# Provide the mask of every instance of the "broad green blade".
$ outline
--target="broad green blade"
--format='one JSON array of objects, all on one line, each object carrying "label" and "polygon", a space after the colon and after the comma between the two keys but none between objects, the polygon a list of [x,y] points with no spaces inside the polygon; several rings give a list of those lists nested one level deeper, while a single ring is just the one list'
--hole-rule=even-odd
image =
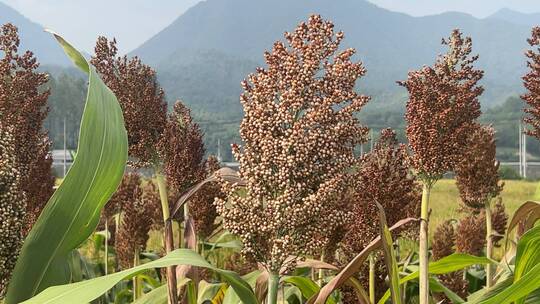
[{"label": "broad green blade", "polygon": [[[312,280],[309,278],[301,276],[287,276],[282,279],[283,282],[291,284],[297,287],[301,292],[304,298],[309,299],[316,295],[320,291],[320,287]],[[331,304],[335,304],[337,302],[330,296],[325,303]]]},{"label": "broad green blade", "polygon": [[[252,302],[248,302],[242,301],[242,298],[235,288],[228,288],[226,292],[222,303],[225,304],[230,304],[253,303],[258,303],[258,301]],[[262,273],[262,272],[263,271],[257,270],[247,274],[242,277],[242,280],[247,283],[249,287],[254,289],[257,279]]]},{"label": "broad green blade", "polygon": [[127,136],[121,109],[115,96],[99,77],[94,68],[89,65],[80,53],[59,36],[55,36],[73,62],[89,75],[89,83],[86,104],[81,123],[77,156],[65,179],[52,196],[25,241],[18,259],[8,291],[6,304],[14,304],[22,302],[50,286],[68,283],[70,278],[68,266],[69,253],[89,237],[97,225],[102,208],[116,190],[123,175],[127,159]]},{"label": "broad green blade", "polygon": [[157,260],[116,273],[77,283],[51,287],[47,289],[28,301],[24,302],[26,304],[46,304],[77,303],[88,303],[96,299],[123,279],[127,279],[144,270],[155,268],[161,268],[173,265],[188,265],[205,268],[215,271],[232,287],[240,299],[244,303],[258,303],[250,285],[234,272],[217,268],[210,264],[195,252],[189,249],[178,249]]},{"label": "broad green blade", "polygon": [[[443,258],[437,261],[429,263],[429,273],[437,275],[449,273],[457,271],[473,265],[478,265],[494,263],[495,262],[485,257],[479,257],[466,254],[455,253],[449,256]],[[416,271],[399,280],[401,285],[419,277],[419,271]],[[378,303],[381,304],[385,303],[390,297],[390,290],[387,290],[383,296]]]},{"label": "broad green blade", "polygon": [[430,278],[429,283],[430,287],[430,291],[435,292],[440,292],[444,293],[453,304],[460,304],[465,302],[461,297],[445,286],[435,278]]},{"label": "broad green blade", "polygon": [[524,234],[519,241],[517,247],[518,247],[515,262],[512,284],[506,281],[503,283],[495,285],[497,289],[484,296],[468,303],[499,304],[514,302],[518,304],[526,302],[526,297],[534,291],[540,288],[540,225],[531,229]]},{"label": "broad green blade", "polygon": [[518,281],[510,284],[499,292],[493,293],[488,297],[482,297],[478,300],[473,300],[466,303],[468,304],[502,304],[511,303],[520,300],[534,292],[540,288],[540,264],[538,264],[531,269]]},{"label": "broad green blade", "polygon": [[224,289],[226,289],[227,285],[223,283],[210,283],[206,281],[203,280],[199,282],[197,303],[203,303],[205,300],[210,301],[214,300],[218,294],[223,293],[224,293]]},{"label": "broad green blade", "polygon": [[[168,294],[167,285],[165,284],[155,288],[141,297],[132,303],[134,304],[168,304]],[[179,289],[192,280],[185,278],[176,283]]]}]

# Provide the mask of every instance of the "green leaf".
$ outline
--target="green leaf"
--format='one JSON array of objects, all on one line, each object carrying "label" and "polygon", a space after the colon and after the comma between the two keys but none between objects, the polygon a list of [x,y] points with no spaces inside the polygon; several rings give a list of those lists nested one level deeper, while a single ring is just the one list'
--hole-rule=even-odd
[{"label": "green leaf", "polygon": [[[242,296],[241,298],[236,289],[232,288],[228,288],[226,292],[222,303],[225,304],[230,304],[253,303],[258,303],[255,296],[255,302],[248,302],[242,301]],[[242,280],[246,282],[250,288],[254,288],[258,277],[261,275],[262,271],[258,270],[257,270],[247,274],[242,277]]]},{"label": "green leaf", "polygon": [[399,279],[398,266],[395,255],[393,247],[393,243],[392,236],[389,230],[385,214],[384,209],[380,203],[375,202],[379,210],[379,219],[380,233],[383,247],[384,251],[384,255],[385,263],[387,267],[390,284],[390,289],[391,293],[392,303],[397,304],[401,304],[401,295],[399,285]]},{"label": "green leaf", "polygon": [[89,75],[89,84],[86,104],[81,123],[77,156],[71,168],[62,183],[52,196],[25,241],[18,259],[8,291],[6,304],[16,304],[29,298],[50,286],[67,283],[70,279],[68,265],[69,253],[76,248],[90,236],[97,226],[101,209],[113,194],[121,181],[127,159],[127,136],[121,109],[115,96],[99,77],[94,68],[89,65],[80,53],[59,36],[55,36],[73,62]]},{"label": "green leaf", "polygon": [[203,280],[199,282],[198,293],[198,298],[197,303],[201,303],[205,301],[206,300],[210,301],[214,299],[227,285],[223,283],[210,283],[206,281]]},{"label": "green leaf", "polygon": [[[518,300],[523,298],[540,288],[540,264],[538,264],[529,271],[518,281],[511,284],[505,283],[509,285],[501,291],[494,293],[486,299],[486,297],[482,297],[478,300],[473,300],[466,303],[469,304],[502,304],[511,303]],[[498,286],[496,284],[494,287]]]},{"label": "green leaf", "polygon": [[[436,275],[449,273],[457,271],[473,265],[477,265],[494,263],[493,261],[485,257],[479,257],[466,254],[456,253],[449,256],[443,258],[437,261],[429,263],[429,273]],[[416,271],[400,279],[400,285],[419,277],[419,271]],[[381,304],[385,303],[390,297],[390,290],[387,290],[383,296],[378,303]]]},{"label": "green leaf", "polygon": [[[295,286],[300,290],[302,294],[306,299],[310,299],[320,291],[320,287],[312,280],[306,277],[300,276],[287,276],[282,279],[282,281],[291,284]],[[337,302],[331,297],[329,297],[325,303],[334,304]]]},{"label": "green leaf", "polygon": [[153,268],[160,268],[175,265],[188,265],[205,268],[215,271],[233,288],[243,303],[258,303],[250,285],[234,272],[217,268],[210,264],[195,252],[189,249],[178,249],[168,254],[163,258],[125,270],[120,272],[97,278],[72,284],[50,287],[33,298],[23,303],[30,304],[71,303],[87,303],[97,298],[122,280],[132,277],[142,271]]},{"label": "green leaf", "polygon": [[[167,285],[165,284],[156,288],[145,294],[141,297],[132,303],[134,304],[167,304],[168,300],[168,294]],[[182,278],[177,284],[178,288],[182,287],[192,280],[188,278]]]},{"label": "green leaf", "polygon": [[535,266],[540,263],[540,226],[531,229],[524,234],[520,239],[518,243],[516,257],[515,261],[514,278],[514,282],[520,280],[523,276],[526,273]]},{"label": "green leaf", "polygon": [[495,304],[500,304],[513,302],[520,303],[525,303],[527,297],[533,292],[540,288],[540,225],[531,229],[524,234],[519,241],[517,247],[518,247],[515,262],[513,280],[508,279],[494,286],[494,289],[482,296],[468,303]]},{"label": "green leaf", "polygon": [[434,278],[430,278],[429,282],[430,286],[430,290],[434,292],[441,292],[445,294],[451,302],[451,303],[458,304],[464,303],[465,301],[455,293],[451,290],[445,286],[436,279]]}]

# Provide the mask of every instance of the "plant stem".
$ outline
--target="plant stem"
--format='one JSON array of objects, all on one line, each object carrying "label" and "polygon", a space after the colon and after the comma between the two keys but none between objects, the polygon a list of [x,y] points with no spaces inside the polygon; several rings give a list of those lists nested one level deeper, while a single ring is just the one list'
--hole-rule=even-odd
[{"label": "plant stem", "polygon": [[[137,275],[133,277],[133,299],[134,301],[138,299],[140,296],[141,295],[140,290],[140,281],[138,276]],[[137,247],[134,252],[134,263],[133,267],[135,267],[139,265],[139,250]]]},{"label": "plant stem", "polygon": [[279,287],[279,274],[275,273],[269,273],[268,284],[267,304],[277,304],[277,299]]},{"label": "plant stem", "polygon": [[[170,252],[174,249],[174,241],[172,227],[172,222],[170,216],[170,209],[168,199],[167,188],[164,176],[162,174],[160,169],[156,169],[156,179],[158,186],[163,215],[164,225],[164,238],[166,254]],[[176,278],[176,266],[168,266],[167,269],[168,303],[171,304],[175,304],[178,302]]]},{"label": "plant stem", "polygon": [[[323,286],[324,278],[324,270],[321,268],[320,267],[318,274],[318,283],[321,288]],[[321,259],[320,257],[321,262],[324,262],[325,256],[324,251],[321,255]]]},{"label": "plant stem", "polygon": [[371,304],[375,304],[375,260],[373,254],[370,254],[369,259],[369,296],[370,302]]},{"label": "plant stem", "polygon": [[105,237],[104,252],[105,250],[104,256],[105,254],[104,261],[104,270],[106,276],[108,273],[108,236],[109,232],[108,225],[108,219],[105,219]]},{"label": "plant stem", "polygon": [[420,281],[419,290],[419,304],[429,304],[429,272],[428,265],[429,261],[428,242],[429,207],[430,194],[433,183],[424,181],[423,184],[423,189],[421,207],[421,217],[419,241],[419,283]]},{"label": "plant stem", "polygon": [[[490,199],[488,199],[485,206],[486,229],[486,257],[490,260],[492,257],[493,246],[492,231],[492,215],[491,208]],[[486,273],[486,287],[488,288],[492,286],[493,276],[491,264],[487,263],[485,267]]]}]

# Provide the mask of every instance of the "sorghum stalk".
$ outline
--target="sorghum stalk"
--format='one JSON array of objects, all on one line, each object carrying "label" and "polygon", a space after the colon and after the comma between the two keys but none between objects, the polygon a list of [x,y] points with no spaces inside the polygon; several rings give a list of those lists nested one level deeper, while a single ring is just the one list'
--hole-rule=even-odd
[{"label": "sorghum stalk", "polygon": [[[140,296],[141,295],[140,280],[138,275],[137,275],[133,277],[133,299],[134,301],[138,299]],[[133,265],[135,267],[139,265],[139,250],[137,247],[134,252],[134,256]]]},{"label": "sorghum stalk", "polygon": [[277,302],[278,293],[279,287],[279,283],[280,277],[279,279],[279,274],[275,273],[270,273],[269,275],[268,282],[268,286],[267,303],[265,304],[276,304]]},{"label": "sorghum stalk", "polygon": [[[162,210],[163,216],[164,226],[164,230],[165,238],[164,236],[165,248],[166,252],[168,253],[173,250],[174,246],[173,241],[173,236],[172,225],[170,215],[170,209],[168,199],[167,188],[166,183],[164,177],[159,168],[156,168],[156,179],[158,186]],[[176,269],[175,266],[168,266],[167,269],[167,277],[168,295],[169,303],[176,304],[177,300]]]},{"label": "sorghum stalk", "polygon": [[375,304],[375,277],[375,259],[372,253],[369,257],[369,296],[370,302],[371,304]]},{"label": "sorghum stalk", "polygon": [[104,247],[105,245],[105,251],[104,256],[105,254],[104,261],[104,267],[105,275],[109,274],[108,273],[108,243],[109,239],[108,235],[109,233],[108,224],[108,220],[106,217],[105,222],[105,242]]},{"label": "sorghum stalk", "polygon": [[[492,227],[492,218],[491,203],[491,199],[487,199],[485,208],[486,228],[486,257],[491,260],[493,248]],[[493,270],[491,264],[487,263],[485,267],[486,275],[486,287],[489,288],[492,286],[493,276]]]},{"label": "sorghum stalk", "polygon": [[421,218],[419,240],[419,255],[420,275],[419,279],[420,285],[420,303],[429,303],[429,271],[428,267],[429,261],[428,235],[429,213],[429,208],[430,194],[433,183],[424,181],[423,184],[422,200],[421,205]]}]

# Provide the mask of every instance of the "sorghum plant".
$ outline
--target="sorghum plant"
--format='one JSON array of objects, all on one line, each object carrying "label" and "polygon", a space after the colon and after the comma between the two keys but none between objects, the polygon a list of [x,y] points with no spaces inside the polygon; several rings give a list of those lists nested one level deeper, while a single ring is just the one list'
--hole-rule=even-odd
[{"label": "sorghum plant", "polygon": [[[432,256],[435,261],[450,255],[456,252],[456,240],[458,237],[454,224],[455,220],[447,220],[437,227],[433,236],[432,249]],[[468,281],[464,279],[463,271],[456,271],[448,274],[440,275],[439,279],[443,284],[445,286],[462,297],[466,297],[468,293]],[[436,294],[437,301],[445,301],[442,303],[451,303],[449,299],[443,294]]]},{"label": "sorghum plant", "polygon": [[22,231],[24,223],[26,204],[25,195],[21,188],[20,179],[20,173],[18,170],[15,149],[16,145],[15,138],[12,134],[11,130],[0,127],[0,299],[4,296],[24,238]]},{"label": "sorghum plant", "polygon": [[[381,135],[372,152],[364,155],[361,159],[358,169],[353,178],[355,185],[353,197],[353,216],[342,243],[343,251],[349,256],[354,256],[361,252],[372,240],[380,234],[379,213],[375,201],[382,205],[387,216],[387,222],[390,227],[400,220],[407,217],[417,217],[419,212],[421,193],[420,186],[416,180],[415,176],[411,174],[408,158],[408,153],[406,145],[398,144],[395,132],[390,129],[381,130]],[[384,284],[385,276],[377,276],[379,280],[376,285],[380,286]],[[378,292],[385,292],[382,288]],[[372,259],[372,262],[379,262]]]},{"label": "sorghum plant", "polygon": [[122,220],[116,238],[116,250],[119,263],[122,268],[134,267],[138,258],[138,253],[145,249],[149,236],[148,234],[153,223],[155,214],[155,209],[159,209],[159,202],[154,199],[151,186],[143,186],[141,176],[136,173],[129,173],[125,175],[120,188],[130,188],[131,191],[127,192],[128,196],[124,197],[124,201],[122,201]]},{"label": "sorghum plant", "polygon": [[[174,249],[172,227],[172,220],[170,216],[169,197],[168,189],[172,191],[172,199],[183,191],[188,179],[194,176],[188,171],[180,171],[196,162],[199,156],[199,171],[204,169],[202,162],[203,148],[186,136],[193,136],[192,131],[199,128],[192,122],[188,110],[178,103],[167,121],[165,94],[157,82],[155,71],[136,57],[130,59],[126,56],[118,57],[116,44],[115,40],[109,42],[105,37],[99,37],[95,50],[95,57],[90,61],[102,76],[105,83],[110,87],[117,97],[122,108],[128,133],[129,155],[135,159],[134,163],[136,167],[149,166],[154,169],[160,197],[165,234],[165,248],[167,253]],[[176,302],[175,266],[167,267],[167,282],[169,286],[169,301]],[[193,161],[185,164],[181,161]],[[193,184],[198,180],[192,180]]]},{"label": "sorghum plant", "polygon": [[158,152],[163,164],[163,169],[167,182],[169,193],[169,197],[175,202],[182,193],[195,184],[206,177],[205,174],[204,157],[205,151],[202,132],[197,124],[193,120],[191,116],[190,111],[181,101],[177,101],[174,106],[172,113],[169,114],[164,132],[158,144]]},{"label": "sorghum plant", "polygon": [[[208,183],[201,190],[194,194],[190,201],[190,216],[193,218],[196,234],[202,241],[209,237],[216,227],[215,224],[216,217],[218,216],[216,208],[214,204],[215,198],[225,199],[225,197],[221,190],[221,187],[216,183]],[[205,163],[205,170],[206,174],[205,178],[211,175],[221,168],[219,162],[216,157],[210,156]]]},{"label": "sorghum plant", "polygon": [[423,190],[421,214],[420,243],[420,304],[427,304],[429,296],[428,275],[428,225],[429,199],[432,186],[446,172],[454,169],[466,146],[468,135],[472,129],[473,122],[479,117],[480,113],[479,95],[483,92],[483,88],[477,84],[483,75],[483,71],[473,68],[478,56],[471,56],[472,46],[472,41],[470,37],[463,38],[460,30],[454,30],[449,38],[442,42],[450,48],[447,53],[438,57],[433,67],[424,67],[417,71],[410,72],[406,81],[400,83],[409,91],[409,99],[407,103],[405,117],[408,123],[406,132],[412,152],[412,163],[417,175],[423,181]]},{"label": "sorghum plant", "polygon": [[142,63],[140,59],[136,57],[130,59],[126,56],[117,57],[116,39],[109,42],[105,37],[99,37],[96,43],[95,54],[91,61],[108,87],[115,93],[122,108],[128,135],[129,155],[136,159],[135,165],[142,166],[155,164],[157,155],[156,147],[166,124],[166,104],[164,91],[158,85],[155,70]]},{"label": "sorghum plant", "polygon": [[[491,202],[493,198],[497,197],[504,187],[498,172],[499,164],[496,158],[496,148],[494,136],[494,129],[491,127],[477,125],[469,136],[467,148],[462,159],[457,165],[455,169],[457,186],[459,190],[462,202],[467,208],[475,210],[483,210],[484,212],[486,235],[486,256],[491,259],[493,247]],[[491,266],[489,263],[486,267],[486,278],[487,286],[491,288],[493,276]]]},{"label": "sorghum plant", "polygon": [[13,25],[8,23],[0,28],[0,52],[4,56],[0,61],[0,125],[7,127],[12,127],[16,145],[14,151],[16,155],[17,166],[20,176],[22,189],[25,193],[27,201],[24,230],[24,234],[27,234],[44,207],[53,192],[54,180],[51,169],[52,159],[49,154],[50,142],[46,133],[42,128],[43,123],[48,111],[46,104],[50,92],[42,88],[49,78],[46,74],[37,72],[39,64],[31,51],[27,51],[23,54],[19,54],[19,44],[18,29]]},{"label": "sorghum plant", "polygon": [[300,256],[321,250],[331,232],[350,218],[350,212],[334,208],[344,197],[351,178],[349,169],[355,162],[353,151],[356,144],[366,141],[367,129],[360,125],[354,114],[368,102],[369,98],[354,92],[355,81],[366,73],[362,64],[351,60],[355,50],[337,51],[344,36],[342,32],[335,33],[333,24],[313,14],[306,23],[301,23],[294,32],[285,34],[286,43],[276,41],[271,52],[264,54],[268,68],[260,68],[241,83],[244,90],[241,99],[245,115],[239,130],[244,146],[233,145],[233,152],[240,165],[240,176],[246,181],[245,194],[238,193],[236,185],[223,184],[229,200],[216,199],[218,213],[223,217],[224,227],[241,238],[244,246],[242,254],[263,264],[270,273],[268,303],[276,303],[279,272],[282,268],[294,267],[295,260],[285,263],[289,256]]},{"label": "sorghum plant", "polygon": [[530,125],[533,129],[525,130],[527,134],[540,139],[540,27],[534,27],[532,30],[531,38],[528,39],[528,42],[534,49],[526,51],[526,57],[528,58],[527,65],[530,70],[523,78],[524,85],[528,92],[520,97],[527,103],[528,108],[524,109],[525,113],[529,115],[524,118],[524,122]]}]

